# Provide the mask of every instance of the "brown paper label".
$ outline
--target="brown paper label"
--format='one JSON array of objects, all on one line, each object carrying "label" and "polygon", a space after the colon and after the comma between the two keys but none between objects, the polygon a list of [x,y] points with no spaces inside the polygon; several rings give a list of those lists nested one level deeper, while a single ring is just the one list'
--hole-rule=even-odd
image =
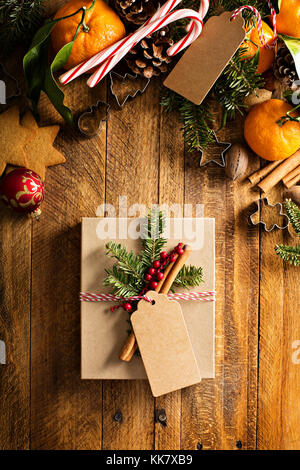
[{"label": "brown paper label", "polygon": [[200,374],[183,315],[180,304],[176,301],[168,299],[166,295],[160,294],[153,291],[146,294],[153,299],[154,303],[152,304],[143,300],[139,302],[137,311],[132,314],[131,320],[153,395],[156,397],[200,382],[201,378]]},{"label": "brown paper label", "polygon": [[174,91],[196,104],[199,106],[245,38],[246,33],[244,27],[244,21],[241,15],[237,16],[235,20],[230,21],[233,12],[225,12],[219,16],[211,17],[206,23],[200,36],[187,50],[164,82],[164,85]]}]

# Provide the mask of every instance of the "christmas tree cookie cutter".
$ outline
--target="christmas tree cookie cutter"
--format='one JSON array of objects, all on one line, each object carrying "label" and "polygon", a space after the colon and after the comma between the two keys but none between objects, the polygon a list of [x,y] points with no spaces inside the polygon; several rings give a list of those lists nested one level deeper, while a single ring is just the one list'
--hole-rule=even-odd
[{"label": "christmas tree cookie cutter", "polygon": [[225,154],[231,146],[232,144],[228,142],[223,142],[219,140],[214,130],[212,130],[212,133],[214,137],[215,141],[215,143],[222,147],[226,147],[220,152],[221,161],[219,161],[213,158],[203,163],[202,162],[203,157],[205,152],[201,149],[200,152],[201,156],[200,157],[199,166],[202,167],[206,166],[210,163],[214,163],[216,165],[224,168],[225,166]]},{"label": "christmas tree cookie cutter", "polygon": [[[255,201],[257,208],[249,217],[250,223],[254,226],[261,224],[263,228],[266,232],[270,232],[276,228],[282,230],[288,228],[289,224],[289,217],[283,211],[283,205],[279,202],[274,203],[276,204],[271,204],[266,196]],[[264,204],[265,207],[274,208],[279,205],[280,210],[278,215],[284,218],[287,222],[282,225],[277,224],[279,223],[275,223],[268,228],[267,224],[262,218],[261,220],[260,214],[261,204]],[[256,221],[253,219],[257,219]]]},{"label": "christmas tree cookie cutter", "polygon": [[[150,82],[150,78],[146,79],[147,78],[137,75],[138,74],[133,75],[127,72],[123,75],[113,71],[110,74],[110,90],[116,101],[118,105],[121,109],[130,98],[135,98],[139,94],[143,94],[148,86]],[[121,85],[122,91],[116,89],[117,84]],[[142,85],[140,82],[141,79],[144,83]]]}]

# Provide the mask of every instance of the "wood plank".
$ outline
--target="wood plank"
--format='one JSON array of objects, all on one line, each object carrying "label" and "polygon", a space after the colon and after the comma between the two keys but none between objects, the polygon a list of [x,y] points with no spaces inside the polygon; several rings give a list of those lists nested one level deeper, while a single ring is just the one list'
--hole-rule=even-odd
[{"label": "wood plank", "polygon": [[104,199],[104,180],[106,145],[106,133],[104,128],[100,136],[87,141],[75,131],[62,129],[55,145],[66,155],[67,164],[48,169],[46,183],[46,198],[40,223],[33,226],[32,287],[32,314],[31,337],[32,350],[31,371],[32,422],[31,445],[33,449],[101,449],[102,401],[102,382],[90,381],[85,382],[80,379],[80,308],[78,297],[80,286],[80,254],[81,242],[80,221],[83,216],[95,216],[97,207]]},{"label": "wood plank", "polygon": [[[297,404],[299,400],[300,388],[299,364],[293,362],[294,342],[300,339],[300,322],[299,318],[300,304],[300,297],[299,284],[300,278],[299,269],[284,263],[274,252],[275,245],[281,243],[292,244],[293,242],[286,232],[276,230],[269,233],[262,232],[261,255],[261,283],[260,306],[260,343],[259,366],[259,396],[257,448],[262,449],[299,449],[300,442],[299,427],[300,412]],[[283,200],[281,184],[270,192],[270,200],[274,202]],[[272,214],[264,210],[265,219],[270,220]]]},{"label": "wood plank", "polygon": [[[184,145],[181,131],[181,127],[176,114],[167,114],[161,111],[160,132],[159,193],[159,203],[163,209],[163,204],[168,205],[169,211],[174,210],[174,212],[170,213],[170,217],[183,217],[184,189]],[[162,423],[158,420],[155,425],[155,449],[161,450],[170,449],[180,449],[181,429],[181,390],[155,399],[155,410],[165,410],[166,421]]]},{"label": "wood plank", "polygon": [[1,263],[0,268],[0,339],[6,343],[6,365],[0,365],[0,450],[21,450],[29,448],[30,425],[30,320],[30,290],[31,256],[31,221],[25,216],[15,214],[2,204],[0,210],[0,237],[1,241],[0,248]]},{"label": "wood plank", "polygon": [[[233,183],[224,177],[224,169],[213,166],[199,169],[199,154],[186,156],[186,173],[185,202],[205,204],[205,216],[216,217],[216,289],[217,293],[216,312],[216,380],[207,379],[197,386],[183,391],[182,396],[182,449],[195,449],[199,447],[205,449],[236,449],[236,441],[241,441],[243,448],[254,448],[256,439],[256,396],[257,370],[257,317],[259,270],[259,239],[257,230],[248,226],[246,213],[250,203],[256,196],[250,191],[246,181]],[[241,124],[234,122],[219,134],[220,139],[232,142],[240,140],[242,133]],[[248,168],[249,173],[258,167],[258,159],[253,157]]]},{"label": "wood plank", "polygon": [[[158,201],[159,119],[159,98],[158,89],[153,82],[144,94],[127,103],[124,109],[113,112],[108,123],[107,150],[106,183],[106,203],[113,204],[118,213],[119,195],[126,195],[128,208],[133,204],[144,204],[148,207]],[[154,445],[154,401],[147,381],[104,381],[103,386],[103,449],[152,449]],[[121,411],[123,419],[117,423],[112,418],[117,411]],[[131,216],[138,215],[132,211]]]}]

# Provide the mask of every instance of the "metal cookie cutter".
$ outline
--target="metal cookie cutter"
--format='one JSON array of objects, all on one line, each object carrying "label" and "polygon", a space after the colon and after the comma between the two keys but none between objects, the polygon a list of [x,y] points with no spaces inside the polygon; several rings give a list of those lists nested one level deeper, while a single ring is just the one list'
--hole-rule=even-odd
[{"label": "metal cookie cutter", "polygon": [[[132,76],[130,73],[126,73],[123,75],[113,71],[110,74],[110,89],[112,94],[115,98],[118,106],[122,108],[128,100],[130,98],[135,98],[139,94],[143,94],[150,82],[150,80],[136,74]],[[116,90],[116,85],[117,83],[121,84],[121,90]],[[144,84],[141,86],[140,80],[144,80]]]},{"label": "metal cookie cutter", "polygon": [[100,99],[96,104],[92,105],[89,110],[84,112],[79,116],[78,121],[78,127],[81,133],[88,137],[93,137],[100,134],[102,127],[103,123],[107,121],[109,116],[110,109],[110,105]]},{"label": "metal cookie cutter", "polygon": [[[261,224],[266,232],[270,232],[275,228],[282,230],[286,229],[289,225],[289,218],[283,211],[282,213],[283,206],[279,201],[274,204],[269,203],[268,197],[264,197],[259,199],[255,202],[257,206],[257,210],[249,216],[249,219],[252,225],[255,226]],[[274,207],[279,206],[280,208],[279,216],[283,216],[286,220],[286,224],[282,225],[278,225],[277,223],[273,224],[270,228],[267,228],[266,222],[260,219],[259,215],[260,209],[260,204],[262,201],[264,205],[268,207]],[[256,222],[255,223],[253,219],[256,214],[258,214],[258,221]]]},{"label": "metal cookie cutter", "polygon": [[211,159],[206,162],[202,164],[203,154],[204,156],[204,151],[202,150],[200,150],[201,155],[199,163],[199,166],[202,167],[208,165],[209,163],[213,163],[219,166],[224,167],[225,167],[225,152],[230,148],[232,144],[227,142],[220,142],[218,138],[215,131],[212,131],[213,134],[216,142],[219,146],[221,146],[225,147],[223,150],[220,154],[221,158],[221,162],[217,160],[213,159]]},{"label": "metal cookie cutter", "polygon": [[[19,85],[19,81],[13,76],[9,73],[3,63],[0,63],[0,81],[4,82],[5,90],[4,97],[0,96],[0,104],[6,104],[7,101],[13,98],[15,98],[21,96],[21,90]],[[13,82],[13,85],[14,84],[12,88],[14,89],[12,91],[9,95],[7,91],[11,88],[10,83],[7,82]],[[1,98],[5,98],[3,103],[2,103]]]}]

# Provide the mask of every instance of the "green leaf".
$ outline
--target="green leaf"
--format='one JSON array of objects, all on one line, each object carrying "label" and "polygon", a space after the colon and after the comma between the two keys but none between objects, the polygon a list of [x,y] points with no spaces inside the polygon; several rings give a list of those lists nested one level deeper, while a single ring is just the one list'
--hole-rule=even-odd
[{"label": "green leaf", "polygon": [[74,42],[74,40],[64,46],[63,46],[57,54],[52,63],[46,70],[44,81],[43,88],[45,92],[56,109],[70,126],[73,124],[73,120],[72,111],[68,107],[64,105],[64,94],[58,85],[54,77],[54,73],[63,67],[67,62],[70,56]]},{"label": "green leaf", "polygon": [[300,39],[284,35],[280,35],[280,37],[285,43],[292,55],[295,62],[295,65],[298,76],[300,79]]},{"label": "green leaf", "polygon": [[44,82],[47,63],[47,56],[49,44],[49,39],[51,32],[58,20],[45,22],[45,24],[36,32],[29,50],[23,60],[23,65],[27,90],[27,97],[33,101],[34,107],[37,105]]}]

